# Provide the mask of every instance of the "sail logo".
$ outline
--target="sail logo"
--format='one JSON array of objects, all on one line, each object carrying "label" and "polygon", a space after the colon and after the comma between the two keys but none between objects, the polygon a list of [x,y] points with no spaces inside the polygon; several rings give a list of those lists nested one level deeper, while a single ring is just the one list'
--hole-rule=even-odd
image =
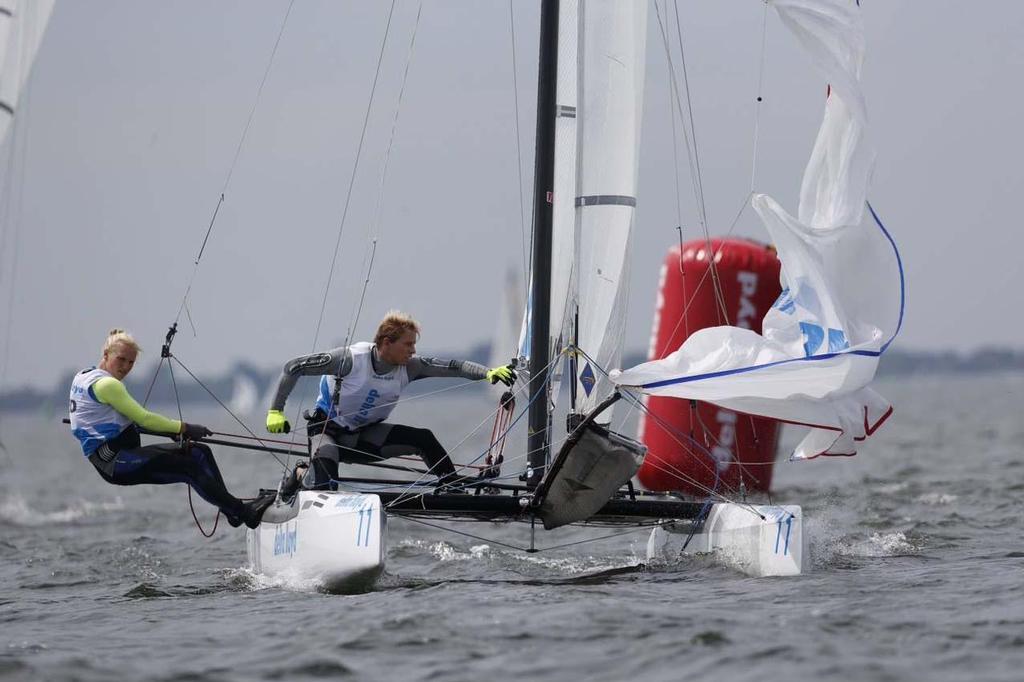
[{"label": "sail logo", "polygon": [[827,353],[836,353],[849,348],[849,343],[843,331],[839,329],[828,328],[827,330],[820,326],[809,322],[800,322],[799,324],[804,340],[803,346],[806,357],[810,357],[817,353],[824,343],[827,335]]},{"label": "sail logo", "polygon": [[275,530],[273,555],[276,556],[286,554],[292,557],[297,547],[297,524],[291,529],[286,525]]},{"label": "sail logo", "polygon": [[585,393],[589,397],[596,383],[596,378],[589,362],[587,362],[580,375],[579,380],[584,389]]},{"label": "sail logo", "polygon": [[778,309],[782,312],[788,314],[794,314],[796,307],[796,305],[792,295],[790,289],[787,287],[783,289],[778,298],[773,305],[773,307]]},{"label": "sail logo", "polygon": [[740,295],[736,323],[737,327],[748,329],[752,329],[752,325],[757,315],[757,311],[751,300],[757,292],[758,276],[755,272],[741,271],[737,273],[737,280],[740,285]]},{"label": "sail logo", "polygon": [[733,451],[736,443],[736,428],[737,414],[731,410],[719,409],[716,415],[716,420],[720,426],[716,444],[712,449],[712,454],[717,463],[718,471],[723,472],[728,468],[734,457]]},{"label": "sail logo", "polygon": [[354,421],[360,424],[367,422],[369,418],[369,413],[375,404],[380,395],[377,389],[371,389],[367,394],[358,412],[354,417]]}]

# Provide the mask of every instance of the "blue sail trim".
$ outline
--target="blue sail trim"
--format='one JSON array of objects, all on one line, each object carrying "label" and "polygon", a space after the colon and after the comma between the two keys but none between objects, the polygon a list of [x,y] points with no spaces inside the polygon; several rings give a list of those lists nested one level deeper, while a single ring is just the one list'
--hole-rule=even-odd
[{"label": "blue sail trim", "polygon": [[896,337],[901,329],[905,307],[905,277],[902,263],[897,246],[870,203],[865,202],[875,222],[892,247],[897,263],[900,281],[900,300],[898,324],[892,336],[881,346],[879,351],[859,350],[847,350],[816,355],[810,355],[800,358],[791,358],[770,363],[691,376],[668,379],[641,385],[641,389],[650,389],[750,372],[795,362],[802,362],[828,360],[843,355],[858,355],[866,357],[880,357]]},{"label": "blue sail trim", "polygon": [[869,202],[865,202],[874,220],[892,246],[897,262],[900,280],[900,303],[898,323],[895,331],[890,339],[882,345],[881,350],[883,353],[896,337],[901,329],[904,315],[905,303],[905,279],[903,267],[899,252],[895,242],[875,211]]}]

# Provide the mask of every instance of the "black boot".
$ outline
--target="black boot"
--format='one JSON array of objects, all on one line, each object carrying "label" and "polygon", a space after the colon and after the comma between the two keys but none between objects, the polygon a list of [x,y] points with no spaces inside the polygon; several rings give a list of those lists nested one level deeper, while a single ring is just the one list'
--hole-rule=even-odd
[{"label": "black boot", "polygon": [[259,496],[247,503],[243,507],[243,519],[246,526],[253,529],[257,528],[260,524],[263,515],[266,510],[275,500],[277,496],[276,491],[268,490],[261,490]]},{"label": "black boot", "polygon": [[300,462],[295,467],[285,478],[282,482],[280,489],[280,494],[282,501],[289,502],[301,487],[303,478],[309,466],[304,462]]}]

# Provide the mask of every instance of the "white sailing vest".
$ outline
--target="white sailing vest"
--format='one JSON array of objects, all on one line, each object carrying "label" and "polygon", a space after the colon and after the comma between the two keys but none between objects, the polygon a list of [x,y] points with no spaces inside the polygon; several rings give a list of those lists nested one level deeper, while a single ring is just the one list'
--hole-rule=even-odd
[{"label": "white sailing vest", "polygon": [[372,364],[373,343],[361,342],[349,346],[352,359],[352,369],[342,380],[337,409],[332,409],[331,402],[334,383],[338,378],[325,376],[321,377],[317,406],[335,422],[348,430],[356,430],[362,427],[385,420],[394,409],[402,391],[409,382],[406,366],[399,366],[384,374],[375,374]]},{"label": "white sailing vest", "polygon": [[71,386],[69,400],[69,413],[72,432],[80,441],[84,455],[88,456],[104,443],[116,437],[133,422],[107,404],[98,401],[93,391],[93,386],[99,379],[112,376],[108,371],[93,367],[82,371],[76,374]]}]

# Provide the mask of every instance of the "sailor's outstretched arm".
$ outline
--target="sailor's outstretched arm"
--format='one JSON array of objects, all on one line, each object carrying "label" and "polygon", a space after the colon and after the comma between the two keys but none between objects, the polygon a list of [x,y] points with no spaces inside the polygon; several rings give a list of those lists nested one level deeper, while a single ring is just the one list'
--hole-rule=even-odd
[{"label": "sailor's outstretched arm", "polygon": [[182,425],[180,421],[167,418],[156,413],[148,411],[133,399],[122,382],[115,378],[108,376],[98,380],[91,388],[97,400],[110,406],[139,426],[149,431],[164,434],[176,434],[181,431]]},{"label": "sailor's outstretched arm", "polygon": [[300,376],[318,376],[323,375],[346,376],[352,369],[352,356],[348,347],[339,347],[326,352],[297,357],[287,362],[282,371],[270,410],[282,411],[289,396]]},{"label": "sailor's outstretched arm", "polygon": [[485,379],[488,371],[486,367],[475,362],[464,360],[450,360],[419,356],[412,356],[407,365],[407,370],[410,381],[428,377],[454,377],[475,380]]}]

